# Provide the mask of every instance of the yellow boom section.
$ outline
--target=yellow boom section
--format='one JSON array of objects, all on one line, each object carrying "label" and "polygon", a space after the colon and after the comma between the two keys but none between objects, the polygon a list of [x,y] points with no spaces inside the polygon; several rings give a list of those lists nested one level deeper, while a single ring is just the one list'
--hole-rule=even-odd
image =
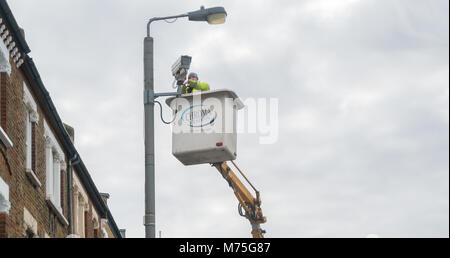
[{"label": "yellow boom section", "polygon": [[261,200],[259,192],[253,186],[248,180],[242,172],[236,165],[232,160],[233,164],[241,174],[243,176],[256,192],[256,199],[231,169],[226,162],[221,163],[213,164],[221,174],[228,183],[233,190],[235,195],[239,202],[239,211],[240,215],[248,219],[252,227],[252,234],[254,238],[264,238],[263,233],[264,235],[265,231],[261,229],[260,224],[266,223],[267,219],[263,215],[261,207]]}]

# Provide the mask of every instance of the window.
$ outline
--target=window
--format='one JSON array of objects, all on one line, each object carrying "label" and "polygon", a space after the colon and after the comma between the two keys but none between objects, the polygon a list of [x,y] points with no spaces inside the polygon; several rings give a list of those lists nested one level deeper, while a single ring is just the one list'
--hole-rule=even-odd
[{"label": "window", "polygon": [[49,136],[46,139],[46,188],[47,198],[51,200],[56,207],[61,210],[61,167],[62,160],[59,153],[54,149],[54,145],[52,140]]},{"label": "window", "polygon": [[7,148],[13,146],[13,143],[7,135],[5,130],[6,128],[6,102],[7,98],[6,93],[6,85],[7,79],[11,72],[10,55],[8,49],[2,40],[0,40],[0,98],[0,142],[4,144]]},{"label": "window", "polygon": [[45,139],[45,156],[46,178],[46,188],[45,186],[47,203],[63,224],[68,225],[67,219],[63,216],[62,203],[63,192],[62,181],[62,176],[66,169],[65,156],[58,142],[54,136],[48,125],[44,119]]},{"label": "window", "polygon": [[85,238],[88,238],[89,237],[88,230],[89,226],[88,228],[88,213],[86,210],[84,213],[84,226]]},{"label": "window", "polygon": [[64,177],[65,173],[64,175],[64,170],[61,170],[60,173],[60,182],[61,188],[60,192],[61,208],[64,213]]},{"label": "window", "polygon": [[31,128],[31,163],[32,161],[31,167],[32,171],[37,171],[36,168],[37,168],[36,165],[37,165],[36,162],[36,123],[32,123]]},{"label": "window", "polygon": [[81,194],[78,194],[77,207],[77,217],[76,215],[77,223],[77,234],[81,237],[85,235],[85,218],[84,218],[86,202]]},{"label": "window", "polygon": [[98,222],[98,216],[94,210],[93,211],[93,216],[92,220],[93,230],[93,238],[98,238],[100,237],[99,232],[100,234],[100,224]]},{"label": "window", "polygon": [[6,92],[7,86],[7,73],[1,71],[0,76],[0,142],[2,142],[7,148],[13,146],[13,144],[9,137],[7,136],[6,131],[6,123],[7,107],[6,103],[7,99],[7,90]]},{"label": "window", "polygon": [[26,169],[28,170],[32,170],[32,159],[31,161],[32,153],[32,130],[31,113],[28,111],[27,110],[26,117]]},{"label": "window", "polygon": [[54,215],[50,213],[49,216],[49,232],[50,236],[55,237],[56,237],[56,219]]},{"label": "window", "polygon": [[23,100],[25,107],[25,135],[26,165],[26,173],[33,185],[37,187],[41,187],[41,183],[35,173],[35,144],[34,142],[36,126],[39,120],[39,116],[37,110],[37,106],[35,101],[27,87],[25,82],[23,86],[24,89]]},{"label": "window", "polygon": [[0,126],[4,128],[6,128],[6,97],[7,79],[7,75],[5,72],[1,72],[0,75]]},{"label": "window", "polygon": [[74,181],[73,192],[74,204],[73,202],[74,208],[74,226],[75,234],[79,237],[86,237],[87,231],[87,219],[86,215],[89,209],[88,198],[86,193],[84,189],[78,179],[74,172]]}]

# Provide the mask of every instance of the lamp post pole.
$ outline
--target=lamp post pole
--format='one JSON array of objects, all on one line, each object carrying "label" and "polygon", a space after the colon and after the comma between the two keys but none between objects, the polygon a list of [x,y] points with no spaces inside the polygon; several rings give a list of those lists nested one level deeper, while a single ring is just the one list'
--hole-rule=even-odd
[{"label": "lamp post pole", "polygon": [[[145,214],[144,218],[145,234],[146,238],[156,238],[156,232],[155,199],[155,152],[154,129],[154,113],[155,99],[159,96],[168,96],[168,94],[155,94],[154,89],[154,40],[150,35],[150,26],[152,22],[161,20],[176,19],[188,16],[190,21],[207,21],[211,24],[219,24],[225,22],[227,14],[223,7],[210,8],[206,9],[202,7],[201,9],[197,11],[175,16],[161,17],[157,17],[150,19],[147,25],[147,36],[144,40],[144,120],[145,130],[144,134],[145,140]],[[177,92],[172,95],[177,95]]]},{"label": "lamp post pole", "polygon": [[155,104],[154,79],[154,40],[150,35],[150,26],[153,21],[184,17],[188,16],[188,14],[181,15],[159,18],[151,18],[147,25],[147,36],[144,40],[144,119],[145,131],[144,135],[145,139],[145,214],[144,218],[145,234],[146,238],[156,238],[156,230],[155,223],[156,225],[155,208],[155,153],[154,130],[154,108]]},{"label": "lamp post pole", "polygon": [[154,141],[154,80],[153,57],[153,38],[148,36],[144,39],[144,97],[145,143],[145,215],[144,217],[145,233],[146,238],[155,238],[155,170]]}]

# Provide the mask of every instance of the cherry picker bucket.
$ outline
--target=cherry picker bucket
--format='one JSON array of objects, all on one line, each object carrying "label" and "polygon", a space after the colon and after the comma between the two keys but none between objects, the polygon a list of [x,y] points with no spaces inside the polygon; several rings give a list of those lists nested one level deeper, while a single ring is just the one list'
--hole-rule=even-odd
[{"label": "cherry picker bucket", "polygon": [[243,109],[244,105],[237,95],[232,91],[224,89],[220,90],[181,95],[178,99],[174,97],[166,99],[166,103],[174,112],[175,119],[172,125],[172,150],[173,154],[179,161],[185,165],[210,164],[233,160],[237,159],[237,111]]}]

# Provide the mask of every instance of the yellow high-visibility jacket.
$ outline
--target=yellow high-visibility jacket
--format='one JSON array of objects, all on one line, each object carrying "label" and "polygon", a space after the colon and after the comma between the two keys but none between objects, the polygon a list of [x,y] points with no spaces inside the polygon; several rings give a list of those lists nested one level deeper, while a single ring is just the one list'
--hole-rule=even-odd
[{"label": "yellow high-visibility jacket", "polygon": [[210,86],[209,84],[205,82],[201,82],[189,81],[189,85],[187,86],[184,85],[182,88],[182,94],[187,94],[204,91],[208,91],[210,90]]}]

